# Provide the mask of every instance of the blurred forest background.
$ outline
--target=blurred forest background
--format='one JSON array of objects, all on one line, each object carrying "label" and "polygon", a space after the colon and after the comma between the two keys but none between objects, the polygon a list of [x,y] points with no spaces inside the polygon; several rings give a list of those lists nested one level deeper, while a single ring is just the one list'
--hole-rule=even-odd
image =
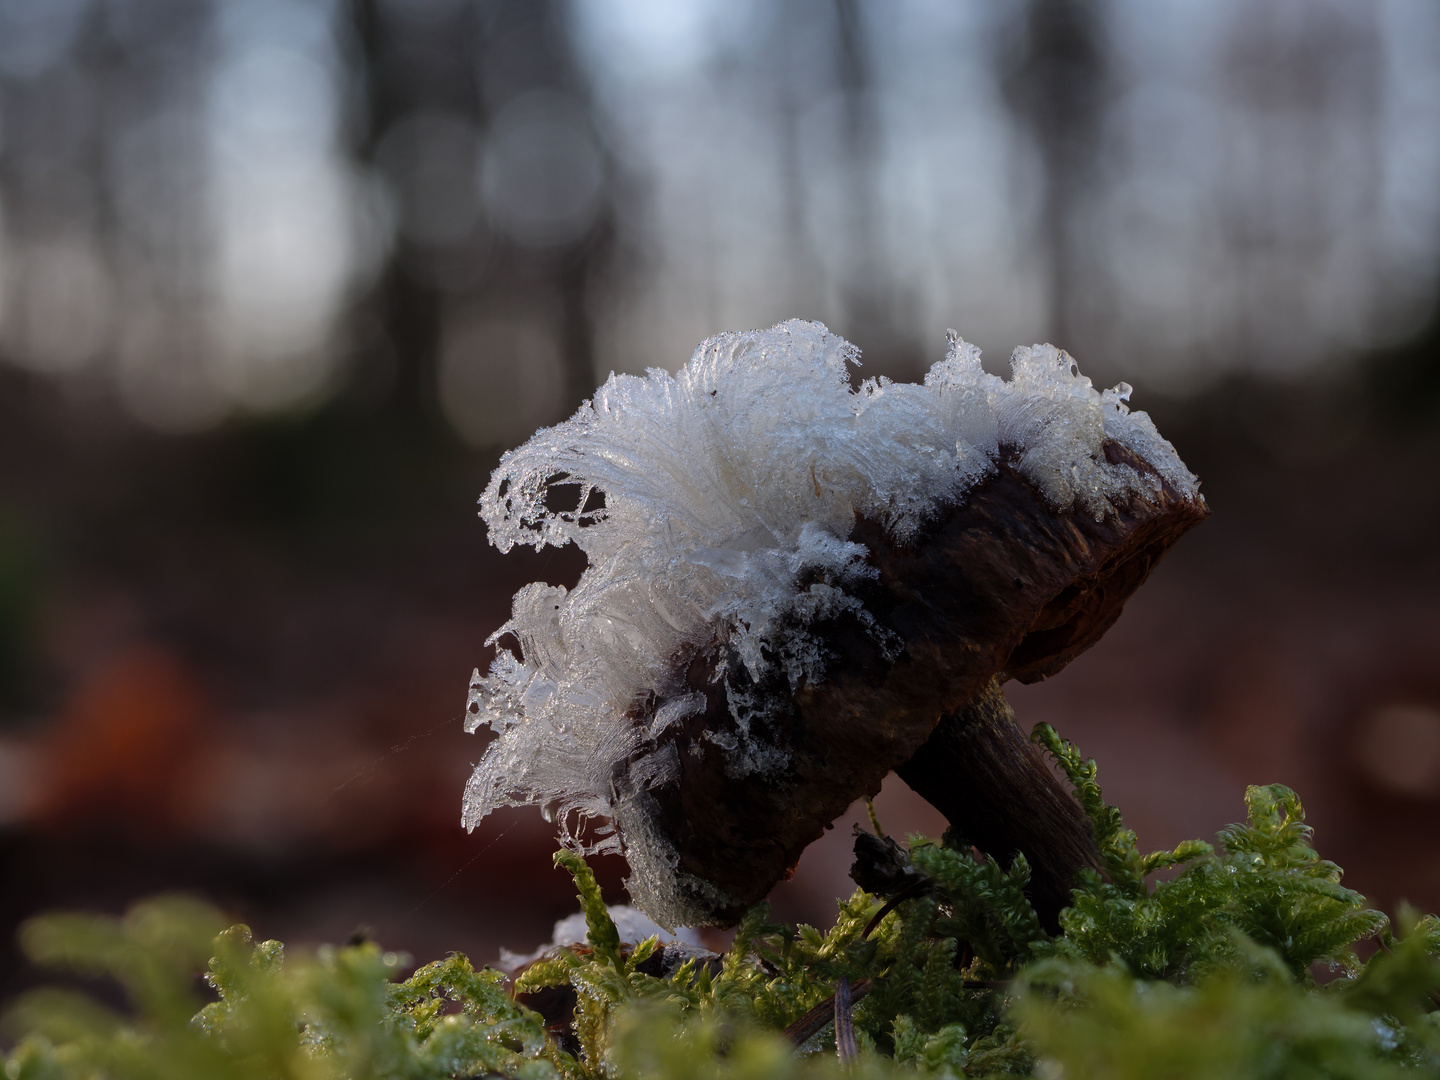
[{"label": "blurred forest background", "polygon": [[[575,903],[537,810],[497,815],[469,836],[459,828],[461,788],[484,743],[461,732],[466,683],[521,582],[579,576],[573,551],[497,556],[472,511],[499,453],[574,410],[608,372],[679,367],[705,335],[799,316],[823,320],[865,350],[865,373],[919,378],[954,326],[1003,373],[1011,346],[1053,340],[1102,386],[1124,378],[1204,482],[1215,516],[1171,554],[1105,641],[1051,682],[1011,693],[1023,724],[1047,720],[1100,759],[1108,793],[1152,847],[1241,818],[1244,784],[1284,781],[1306,798],[1321,849],[1379,904],[1440,905],[1440,9],[1428,0],[572,0],[0,0],[0,997],[29,979],[12,949],[15,922],[56,905],[112,910],[160,888],[199,890],[272,937],[339,941],[361,926],[419,958],[533,947]],[[848,866],[848,824],[808,852],[776,911],[828,924]],[[890,831],[940,825],[897,781],[878,804]],[[617,900],[623,867],[607,858],[604,879]]]}]

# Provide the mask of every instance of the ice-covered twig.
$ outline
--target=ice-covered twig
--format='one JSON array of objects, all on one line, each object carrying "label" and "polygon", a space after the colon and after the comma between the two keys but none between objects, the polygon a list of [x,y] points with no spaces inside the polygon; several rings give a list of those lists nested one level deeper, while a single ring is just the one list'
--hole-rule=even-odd
[{"label": "ice-covered twig", "polygon": [[952,335],[948,355],[917,385],[874,380],[850,387],[857,350],[816,323],[789,322],[766,331],[722,335],[704,343],[678,375],[613,376],[576,415],[504,457],[481,501],[496,546],[577,543],[590,563],[574,591],[535,583],[519,592],[491,673],[472,680],[468,726],[496,732],[466,791],[465,822],[472,826],[498,806],[540,803],[571,846],[625,852],[632,898],[662,925],[730,922],[768,891],[826,825],[924,745],[942,715],[961,709],[997,676],[1031,680],[1053,673],[1100,636],[1157,557],[1206,512],[1194,478],[1144,414],[1127,411],[1128,386],[1098,393],[1066,354],[1045,345],[1016,350],[1009,381],[984,373],[977,350]]}]

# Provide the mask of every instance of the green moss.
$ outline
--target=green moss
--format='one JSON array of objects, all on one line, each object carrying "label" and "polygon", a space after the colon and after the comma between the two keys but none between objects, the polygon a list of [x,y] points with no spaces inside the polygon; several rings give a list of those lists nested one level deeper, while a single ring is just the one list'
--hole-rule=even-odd
[{"label": "green moss", "polygon": [[[658,942],[623,945],[584,860],[563,851],[555,859],[573,874],[587,923],[589,949],[562,952],[527,969],[516,989],[569,985],[576,993],[574,1057],[552,1040],[541,1017],[513,1000],[503,976],[453,955],[396,982],[403,959],[367,944],[287,958],[278,942],[253,943],[245,927],[222,930],[218,913],[193,901],[165,897],[138,905],[122,920],[59,914],[27,922],[21,944],[37,962],[117,979],[129,993],[134,1013],[120,1017],[81,995],[47,988],[12,1003],[5,1022],[18,1040],[5,1063],[8,1080],[251,1078],[632,1077],[768,1078],[821,1076],[1318,1077],[1440,1076],[1440,920],[1401,913],[1399,935],[1314,850],[1298,797],[1281,785],[1248,789],[1248,822],[1223,829],[1214,845],[1196,841],[1144,856],[1097,784],[1095,766],[1043,724],[1034,735],[1068,775],[1101,844],[1105,873],[1082,873],[1057,937],[1046,934],[1024,894],[1029,869],[1020,857],[1007,870],[954,841],[909,840],[911,895],[882,915],[883,899],[859,890],[843,902],[831,929],[772,924],[764,904],[748,913],[720,966],[687,962],[667,978],[645,973]],[[870,988],[853,1012],[861,1059],[841,1067],[825,1029],[796,1050],[782,1030],[830,1000],[841,977]],[[205,969],[218,1001],[199,1002],[192,972]],[[1378,937],[1379,951],[1363,964],[1353,949],[1358,940]],[[1321,988],[1310,974],[1316,964],[1334,976]]]}]

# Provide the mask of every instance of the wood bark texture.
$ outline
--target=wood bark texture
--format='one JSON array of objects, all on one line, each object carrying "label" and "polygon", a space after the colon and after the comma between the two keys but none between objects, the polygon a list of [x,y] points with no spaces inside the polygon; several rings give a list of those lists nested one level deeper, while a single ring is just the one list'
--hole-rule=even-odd
[{"label": "wood bark texture", "polygon": [[963,839],[1008,867],[1017,851],[1024,853],[1032,874],[1027,892],[1043,925],[1052,933],[1059,929],[1058,915],[1069,903],[1074,874],[1082,867],[1102,868],[1090,823],[1066,786],[1052,772],[1042,752],[1021,731],[996,679],[962,709],[943,717],[921,749],[896,771],[903,781],[943,813]]},{"label": "wood bark texture", "polygon": [[[1006,461],[913,544],[895,544],[878,522],[859,519],[851,539],[866,545],[878,577],[856,593],[900,648],[885,649],[854,615],[834,619],[819,628],[830,654],[824,679],[792,689],[781,675],[755,686],[722,646],[681,659],[689,687],[706,695],[706,710],[672,726],[630,760],[669,746],[678,762],[678,778],[640,794],[616,823],[625,837],[659,831],[673,847],[680,899],[654,894],[637,872],[628,884],[637,902],[659,921],[731,924],[791,873],[802,851],[857,799],[877,793],[886,774],[900,766],[963,834],[999,847],[992,853],[1008,862],[1014,845],[1047,874],[1045,905],[1066,869],[1038,853],[1041,838],[983,823],[971,815],[978,797],[955,793],[999,768],[995,755],[1016,757],[1010,780],[1044,787],[1033,750],[1017,730],[963,721],[964,710],[996,680],[1036,681],[1054,674],[1101,637],[1163,554],[1209,512],[1202,498],[1183,495],[1122,446],[1105,444],[1110,461],[1130,465],[1154,480],[1152,490],[1126,499],[1101,521],[1077,509],[1058,512]],[[783,754],[783,768],[743,758],[758,740]],[[972,745],[983,730],[993,732],[995,744],[967,770],[956,759],[981,752]],[[946,714],[961,715],[959,728],[927,743]],[[1021,816],[1034,811],[1023,792],[1003,800]],[[627,762],[616,767],[616,785],[624,787]],[[730,685],[714,679],[723,665]]]}]

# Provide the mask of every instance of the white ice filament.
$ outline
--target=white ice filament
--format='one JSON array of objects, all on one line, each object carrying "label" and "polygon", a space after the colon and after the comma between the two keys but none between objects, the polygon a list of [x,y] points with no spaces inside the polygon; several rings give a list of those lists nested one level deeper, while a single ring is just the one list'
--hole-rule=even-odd
[{"label": "white ice filament", "polygon": [[[613,375],[575,415],[504,456],[480,502],[496,547],[575,543],[590,563],[574,591],[533,583],[516,594],[512,618],[491,640],[514,637],[519,650],[502,648],[487,677],[476,672],[469,692],[467,730],[486,724],[497,734],[467,786],[463,822],[471,827],[500,806],[540,803],[568,843],[591,851],[620,849],[619,836],[578,837],[585,819],[612,817],[618,798],[614,768],[666,727],[702,710],[704,698],[683,686],[678,656],[722,641],[731,647],[756,679],[776,664],[792,684],[824,678],[824,654],[802,630],[810,621],[848,611],[869,618],[847,587],[871,573],[865,547],[849,540],[857,514],[879,521],[902,541],[994,471],[1002,451],[1055,508],[1104,518],[1116,500],[1159,484],[1155,477],[1107,461],[1101,446],[1107,438],[1132,450],[1182,493],[1193,494],[1197,483],[1145,414],[1128,412],[1129,386],[1098,393],[1066,354],[1046,345],[1015,350],[1010,381],[984,373],[977,348],[952,335],[948,354],[918,385],[871,379],[852,391],[848,368],[859,360],[855,348],[817,323],[790,321],[765,331],[723,334],[704,342],[676,376],[652,369],[645,378]],[[630,789],[664,783],[674,762],[655,753],[629,766]],[[572,485],[572,509],[547,508],[558,485]],[[784,767],[757,753],[754,768]],[[645,699],[661,703],[650,714],[636,708]]]}]

